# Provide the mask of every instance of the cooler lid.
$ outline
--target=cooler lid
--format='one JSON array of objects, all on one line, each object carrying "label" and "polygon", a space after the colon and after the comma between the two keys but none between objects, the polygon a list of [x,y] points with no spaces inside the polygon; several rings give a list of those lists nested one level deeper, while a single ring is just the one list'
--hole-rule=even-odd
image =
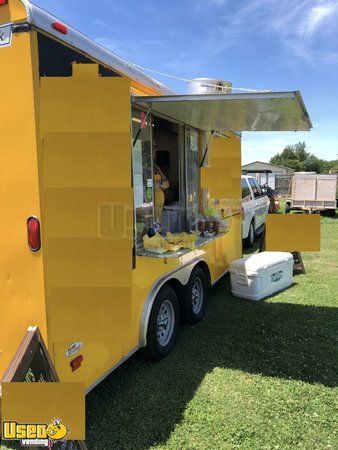
[{"label": "cooler lid", "polygon": [[246,258],[242,258],[231,262],[230,265],[230,269],[234,269],[241,272],[246,272],[248,271],[253,272],[257,272],[268,268],[276,264],[288,261],[294,258],[293,257],[292,254],[287,252],[262,252],[250,256]]}]

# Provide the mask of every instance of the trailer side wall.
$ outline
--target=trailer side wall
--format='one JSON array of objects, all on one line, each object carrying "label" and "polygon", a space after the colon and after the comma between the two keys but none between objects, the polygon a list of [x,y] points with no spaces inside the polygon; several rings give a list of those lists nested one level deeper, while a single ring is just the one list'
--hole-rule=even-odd
[{"label": "trailer side wall", "polygon": [[[0,125],[1,144],[0,149],[1,160],[0,169],[0,200],[2,215],[0,225],[1,245],[0,268],[0,377],[7,368],[28,327],[37,324],[46,340],[46,316],[44,300],[43,252],[31,253],[27,241],[27,218],[32,215],[40,218],[40,209],[36,130],[36,107],[38,87],[36,52],[36,35],[32,33],[13,34],[11,45],[0,49],[0,94],[2,110]],[[16,9],[10,15],[8,9],[0,10],[0,23],[4,23],[10,18],[15,19]]]}]

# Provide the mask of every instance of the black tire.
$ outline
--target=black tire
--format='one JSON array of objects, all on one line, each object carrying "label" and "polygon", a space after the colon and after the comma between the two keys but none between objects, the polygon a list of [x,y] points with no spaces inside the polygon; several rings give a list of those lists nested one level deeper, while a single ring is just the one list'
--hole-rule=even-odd
[{"label": "black tire", "polygon": [[329,209],[328,212],[328,216],[331,217],[335,217],[335,211],[336,213],[335,209]]},{"label": "black tire", "polygon": [[[179,304],[176,293],[172,287],[167,285],[162,288],[157,295],[153,305],[148,324],[147,339],[147,344],[145,351],[147,358],[155,361],[159,361],[170,353],[175,345],[180,319],[180,313]],[[172,326],[172,333],[168,341],[161,341],[164,335],[167,331],[167,327],[159,331],[158,322],[160,311],[163,306],[163,312],[170,310],[174,318],[174,322]],[[160,335],[163,330],[162,336]]]},{"label": "black tire", "polygon": [[252,248],[254,244],[255,234],[254,225],[254,221],[252,220],[251,224],[250,222],[249,232],[247,238],[244,239],[244,247],[247,248]]},{"label": "black tire", "polygon": [[290,205],[291,204],[287,203],[285,205],[285,214],[286,214],[290,213],[291,209]]},{"label": "black tire", "polygon": [[184,288],[182,302],[182,314],[184,322],[192,325],[197,323],[204,317],[206,308],[208,293],[208,284],[207,279],[205,273],[201,267],[196,267],[192,272],[188,283]]}]

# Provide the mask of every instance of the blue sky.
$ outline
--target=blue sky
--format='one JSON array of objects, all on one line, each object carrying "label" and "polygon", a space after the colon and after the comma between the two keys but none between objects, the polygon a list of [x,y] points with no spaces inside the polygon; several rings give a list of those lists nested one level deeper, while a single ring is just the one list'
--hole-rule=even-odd
[{"label": "blue sky", "polygon": [[[138,65],[183,78],[206,77],[230,80],[234,86],[254,89],[301,90],[314,126],[312,132],[272,133],[258,132],[243,133],[243,163],[258,160],[268,161],[275,153],[281,151],[285,145],[305,141],[310,151],[324,159],[336,159],[338,151],[338,0],[173,0],[169,1],[156,0],[125,0],[121,1],[107,0],[35,0],[36,3],[121,56]],[[186,92],[186,83],[169,78],[153,75],[180,92]]]}]

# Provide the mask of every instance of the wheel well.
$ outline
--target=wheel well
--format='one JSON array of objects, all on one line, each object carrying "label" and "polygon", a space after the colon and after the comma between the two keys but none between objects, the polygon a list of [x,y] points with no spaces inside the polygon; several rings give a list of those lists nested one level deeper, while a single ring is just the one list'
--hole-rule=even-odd
[{"label": "wheel well", "polygon": [[[168,285],[172,287],[175,291],[180,302],[180,298],[184,289],[184,285],[178,280],[174,278],[170,278],[166,283],[164,283],[162,287],[166,285]],[[200,267],[203,271],[205,275],[207,280],[208,286],[209,288],[211,285],[211,277],[209,268],[206,262],[205,261],[201,261],[195,265],[191,272],[191,274],[196,267]]]},{"label": "wheel well", "polygon": [[201,267],[202,271],[203,270],[207,280],[208,286],[210,289],[211,285],[211,276],[209,268],[206,262],[205,261],[201,261],[194,267]]},{"label": "wheel well", "polygon": [[[173,288],[176,293],[179,302],[181,318],[183,317],[183,298],[185,285],[184,285],[178,280],[174,278],[172,278],[166,282],[162,287],[168,285]],[[205,261],[201,261],[195,265],[191,272],[191,273],[198,267],[202,269],[206,277],[208,288],[211,288],[211,277],[208,265]]]},{"label": "wheel well", "polygon": [[179,301],[182,293],[183,287],[182,283],[178,280],[174,278],[173,278],[169,280],[161,287],[168,285],[172,287],[176,293],[177,296]]},{"label": "wheel well", "polygon": [[[185,284],[184,286],[179,279],[177,279],[174,274],[173,277],[167,280],[162,284],[152,293],[148,297],[144,306],[141,318],[140,331],[140,346],[146,346],[146,336],[150,314],[157,294],[164,286],[169,286],[173,288],[177,296],[179,301],[180,307],[182,306],[182,301],[181,301],[184,291]],[[198,261],[193,267],[190,272],[189,279],[193,270],[197,267],[201,267],[205,274],[207,281],[209,287],[211,287],[211,277],[208,265],[205,261]],[[185,281],[188,282],[188,281],[185,277]]]}]

